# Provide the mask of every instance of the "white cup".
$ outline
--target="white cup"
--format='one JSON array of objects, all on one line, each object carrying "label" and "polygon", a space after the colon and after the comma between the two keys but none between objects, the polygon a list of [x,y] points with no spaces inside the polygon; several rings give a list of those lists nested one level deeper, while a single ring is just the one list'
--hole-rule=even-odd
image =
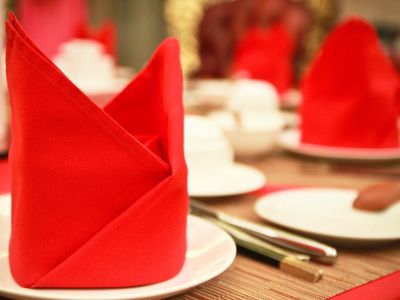
[{"label": "white cup", "polygon": [[185,156],[189,171],[190,172],[209,172],[215,169],[223,168],[228,165],[233,164],[234,159],[233,150],[226,138],[218,127],[205,117],[193,116],[185,116]]}]

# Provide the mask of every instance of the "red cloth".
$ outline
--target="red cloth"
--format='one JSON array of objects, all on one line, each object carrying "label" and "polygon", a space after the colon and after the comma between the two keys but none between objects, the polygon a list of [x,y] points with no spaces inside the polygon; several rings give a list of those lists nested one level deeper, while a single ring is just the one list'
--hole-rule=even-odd
[{"label": "red cloth", "polygon": [[301,188],[301,187],[293,185],[281,184],[266,184],[266,185],[259,189],[251,193],[251,195],[258,197],[261,197],[267,195],[271,193],[288,190],[293,189]]},{"label": "red cloth", "polygon": [[284,92],[292,87],[293,77],[292,63],[294,51],[294,40],[284,26],[278,24],[266,29],[255,27],[248,30],[235,49],[233,64],[233,74],[246,73],[250,78],[268,81],[274,85],[280,93]]},{"label": "red cloth", "polygon": [[400,90],[399,79],[394,67],[384,53],[379,43],[378,37],[372,26],[362,19],[353,18],[337,26],[327,38],[304,80],[302,87],[303,101],[301,108],[302,128],[301,142],[305,143],[330,146],[360,148],[392,148],[399,147],[399,133],[397,127],[397,121],[400,104],[399,92]]},{"label": "red cloth", "polygon": [[14,278],[21,286],[35,288],[52,288],[123,287],[149,284],[169,279],[179,272],[184,262],[186,250],[186,227],[188,200],[187,189],[187,172],[183,151],[182,76],[179,61],[179,48],[176,40],[168,39],[161,44],[148,64],[136,78],[103,110],[98,107],[63,75],[30,41],[14,16],[10,15],[7,25],[7,70],[12,116],[12,145],[9,156],[12,180],[12,232],[9,250],[10,267]]},{"label": "red cloth", "polygon": [[106,21],[108,22],[104,22],[100,28],[96,30],[89,27],[87,23],[81,26],[76,35],[77,38],[91,39],[96,41],[103,45],[106,53],[110,55],[115,58],[116,58],[117,31],[114,23],[110,21]]},{"label": "red cloth", "polygon": [[330,298],[336,300],[352,300],[356,299],[371,300],[396,300],[400,299],[400,271],[387,275],[345,292]]},{"label": "red cloth", "polygon": [[24,0],[18,2],[18,12],[22,23],[30,37],[44,54],[51,57],[56,53],[60,44],[74,37],[81,23],[87,23],[87,0],[81,0]]},{"label": "red cloth", "polygon": [[8,161],[4,159],[5,160],[1,160],[0,158],[0,194],[7,193],[9,193],[11,188],[10,172],[9,169]]}]

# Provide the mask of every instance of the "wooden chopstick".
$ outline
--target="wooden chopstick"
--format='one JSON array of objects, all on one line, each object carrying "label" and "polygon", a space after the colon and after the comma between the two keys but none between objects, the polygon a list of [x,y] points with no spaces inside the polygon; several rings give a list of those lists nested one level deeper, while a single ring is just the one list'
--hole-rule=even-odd
[{"label": "wooden chopstick", "polygon": [[230,225],[212,218],[204,217],[206,219],[210,221],[226,231],[227,233],[231,235],[237,245],[241,247],[263,256],[268,259],[264,260],[270,265],[278,268],[284,272],[310,282],[317,282],[323,277],[323,269],[312,265],[306,262],[301,261],[283,251],[278,247],[270,244],[258,238],[252,236]]}]

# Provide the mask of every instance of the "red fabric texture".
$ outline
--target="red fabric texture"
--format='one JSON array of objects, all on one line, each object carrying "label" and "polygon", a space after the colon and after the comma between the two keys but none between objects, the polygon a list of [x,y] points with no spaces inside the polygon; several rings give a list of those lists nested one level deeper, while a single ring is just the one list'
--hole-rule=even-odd
[{"label": "red fabric texture", "polygon": [[367,283],[345,292],[328,299],[337,300],[352,300],[356,299],[371,300],[379,300],[383,299],[388,300],[396,300],[400,299],[400,271],[381,277],[373,281]]},{"label": "red fabric texture", "polygon": [[186,227],[188,200],[187,189],[187,170],[183,152],[182,76],[179,61],[179,47],[175,39],[168,39],[161,44],[147,65],[135,79],[102,110],[98,107],[63,75],[30,41],[14,16],[10,15],[7,25],[7,72],[12,114],[12,143],[9,156],[12,181],[12,232],[9,250],[9,261],[13,277],[21,286],[33,288],[94,288],[135,286],[149,284],[169,279],[179,272],[184,262],[186,250]]},{"label": "red fabric texture", "polygon": [[5,160],[1,160],[0,158],[0,194],[9,193],[11,189],[11,183],[9,166],[8,161],[4,159]]},{"label": "red fabric texture", "polygon": [[278,24],[266,29],[255,27],[251,28],[244,34],[243,38],[239,41],[235,50],[233,62],[233,74],[245,73],[251,78],[267,81],[274,85],[281,94],[292,87],[293,77],[292,63],[295,45],[294,40],[284,26]]},{"label": "red fabric texture", "polygon": [[97,30],[89,27],[87,23],[81,26],[76,35],[77,38],[90,39],[94,40],[98,42],[104,46],[105,52],[115,58],[116,56],[117,32],[115,25],[112,21],[108,21],[103,23],[101,27]]},{"label": "red fabric texture", "polygon": [[394,67],[384,53],[379,43],[378,37],[372,26],[362,19],[352,18],[337,26],[327,38],[304,80],[302,86],[303,102],[301,108],[301,139],[302,143],[330,146],[357,148],[394,148],[399,147],[399,132],[397,128],[397,121],[400,104],[399,91],[399,79]]}]

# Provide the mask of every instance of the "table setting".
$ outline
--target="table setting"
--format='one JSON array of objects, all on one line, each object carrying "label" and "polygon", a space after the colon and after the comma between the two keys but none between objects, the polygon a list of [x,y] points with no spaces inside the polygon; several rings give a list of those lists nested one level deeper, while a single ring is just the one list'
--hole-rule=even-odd
[{"label": "table setting", "polygon": [[[383,52],[374,28],[365,20],[355,17],[338,23],[327,36],[298,87],[294,89],[286,61],[296,48],[282,26],[273,27],[267,32],[254,31],[245,36],[229,79],[188,79],[182,73],[179,40],[169,37],[159,43],[141,70],[134,74],[117,75],[112,51],[107,52],[94,41],[72,39],[60,45],[58,54],[50,59],[34,41],[11,11],[5,23],[7,92],[9,100],[11,145],[0,161],[0,299],[228,299],[398,299],[400,295],[400,147],[398,75]],[[261,34],[264,43],[277,45],[268,63],[280,71],[266,79],[252,77],[243,70],[255,64],[244,55]]]}]

